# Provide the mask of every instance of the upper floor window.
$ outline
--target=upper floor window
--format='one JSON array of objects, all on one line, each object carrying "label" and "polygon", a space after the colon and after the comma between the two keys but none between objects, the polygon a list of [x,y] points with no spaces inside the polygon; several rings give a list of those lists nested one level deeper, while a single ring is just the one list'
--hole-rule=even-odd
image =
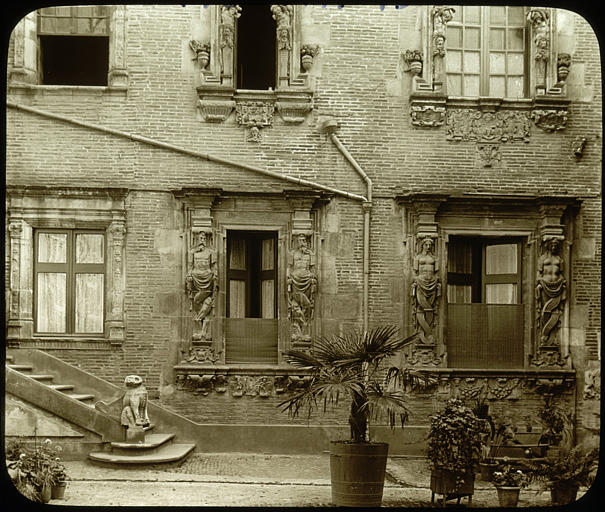
[{"label": "upper floor window", "polygon": [[39,83],[46,85],[106,86],[108,79],[109,55],[109,7],[104,5],[74,6],[41,8],[38,12],[38,38],[39,50],[38,57]]},{"label": "upper floor window", "polygon": [[251,5],[245,5],[237,24],[237,88],[261,90],[274,89],[276,85],[276,24],[268,5]]},{"label": "upper floor window", "polygon": [[34,302],[35,331],[40,334],[102,334],[104,330],[105,262],[105,236],[103,232],[76,230],[36,230],[34,250],[35,257]]},{"label": "upper floor window", "polygon": [[447,40],[446,69],[448,94],[455,96],[482,96],[514,98],[525,97],[527,88],[527,36],[525,10],[519,6],[455,6],[453,18],[447,25]]}]

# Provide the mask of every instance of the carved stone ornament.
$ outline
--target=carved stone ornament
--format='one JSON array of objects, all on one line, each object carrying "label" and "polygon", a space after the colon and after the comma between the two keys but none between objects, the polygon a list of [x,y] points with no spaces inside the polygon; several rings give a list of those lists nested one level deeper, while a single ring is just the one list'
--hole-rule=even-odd
[{"label": "carved stone ornament", "polygon": [[497,378],[488,380],[487,389],[487,399],[496,399],[500,400],[508,398],[517,398],[516,394],[513,393],[520,383],[522,379],[516,378],[511,379],[507,378]]},{"label": "carved stone ornament", "polygon": [[277,37],[278,50],[291,50],[291,29],[293,10],[293,5],[271,5],[271,10],[273,17],[277,24],[276,32]]},{"label": "carved stone ornament", "polygon": [[124,382],[126,387],[126,391],[123,398],[123,406],[121,416],[121,424],[129,429],[135,427],[146,427],[150,425],[150,422],[147,411],[148,394],[141,377],[137,375],[127,375]]},{"label": "carved stone ornament", "polygon": [[241,16],[242,8],[238,5],[222,5],[221,8],[220,17],[221,21],[219,27],[219,44],[221,48],[227,47],[229,48],[233,48],[235,31],[235,20]]},{"label": "carved stone ornament", "polygon": [[235,101],[231,100],[217,100],[203,99],[199,101],[199,109],[203,117],[206,122],[222,122],[227,119],[235,107]]},{"label": "carved stone ornament", "polygon": [[526,386],[528,388],[532,388],[536,392],[543,395],[560,395],[565,391],[573,388],[574,380],[572,377],[541,377],[543,378],[528,379]]},{"label": "carved stone ornament", "polygon": [[549,14],[547,9],[543,8],[533,8],[528,12],[527,17],[528,20],[532,25],[534,32],[534,42],[536,49],[535,56],[535,60],[540,61],[548,60],[549,43],[550,33],[548,24],[549,22]]},{"label": "carved stone ornament", "polygon": [[566,280],[563,274],[564,268],[564,260],[558,255],[560,242],[558,237],[552,236],[544,240],[542,252],[538,260],[535,295],[536,299],[536,323],[538,346],[558,347],[560,343],[560,325],[566,298]]},{"label": "carved stone ornament", "polygon": [[446,118],[446,110],[445,106],[437,105],[426,105],[414,104],[412,103],[410,107],[411,122],[413,126],[432,127],[444,125]]},{"label": "carved stone ornament", "polygon": [[271,126],[273,122],[273,116],[275,108],[275,103],[272,101],[238,101],[236,107],[236,119],[239,125],[248,126],[256,126],[258,127]]},{"label": "carved stone ornament", "polygon": [[435,350],[435,346],[425,346],[417,345],[411,349],[410,354],[404,354],[406,364],[413,366],[429,366],[440,367],[445,365],[445,354],[437,355]]},{"label": "carved stone ornament", "polygon": [[309,236],[301,233],[296,236],[297,246],[292,252],[287,270],[288,314],[292,330],[292,341],[309,341],[311,337],[310,329],[315,307],[315,299],[317,288],[317,277],[315,271],[315,256],[309,246]]},{"label": "carved stone ornament", "polygon": [[413,260],[413,267],[414,275],[411,290],[413,309],[413,319],[414,331],[419,332],[422,344],[435,345],[435,330],[441,287],[438,276],[439,269],[438,258],[433,252],[434,242],[432,237],[428,236],[419,240],[419,249]]},{"label": "carved stone ornament", "polygon": [[600,373],[600,368],[595,368],[584,371],[584,385],[583,396],[584,400],[599,400],[599,402],[601,398],[600,393],[600,386],[601,382]]},{"label": "carved stone ornament", "polygon": [[550,368],[559,369],[566,368],[568,364],[569,355],[563,357],[559,350],[538,350],[537,354],[533,355],[529,355],[530,366],[541,368]]},{"label": "carved stone ornament", "polygon": [[472,377],[466,378],[453,378],[452,380],[454,385],[453,390],[456,396],[463,400],[469,400],[474,399],[484,393],[487,387],[487,379],[479,379]]},{"label": "carved stone ornament", "polygon": [[201,70],[204,70],[208,65],[210,61],[210,43],[202,43],[196,40],[191,40],[189,44],[190,48],[197,55],[194,59],[200,63]]},{"label": "carved stone ornament", "polygon": [[214,363],[220,359],[220,352],[217,353],[215,350],[210,347],[192,347],[189,352],[188,356],[182,361],[183,363],[200,362],[207,362]]},{"label": "carved stone ornament", "polygon": [[566,128],[568,117],[568,111],[565,109],[536,109],[532,111],[532,118],[536,126],[547,132],[553,132],[562,130]]},{"label": "carved stone ornament", "polygon": [[177,388],[206,396],[212,392],[221,393],[229,391],[231,396],[236,398],[247,397],[255,397],[266,398],[287,392],[299,391],[308,385],[311,379],[309,376],[267,375],[234,375],[228,376],[221,374],[178,374],[177,379]]},{"label": "carved stone ornament", "polygon": [[448,109],[447,116],[447,126],[446,139],[453,141],[477,141],[486,142],[529,141],[530,125],[529,115],[525,112],[500,110],[495,112],[485,112],[469,109]]},{"label": "carved stone ornament", "polygon": [[567,53],[559,53],[557,56],[557,80],[560,82],[565,82],[569,73],[569,68],[571,64],[571,55]]},{"label": "carved stone ornament", "polygon": [[404,61],[408,64],[408,71],[415,75],[420,75],[422,71],[423,61],[422,52],[419,50],[406,50],[403,56]]},{"label": "carved stone ornament", "polygon": [[262,136],[261,131],[259,126],[254,125],[249,127],[248,127],[246,131],[246,142],[249,142],[258,143],[262,142]]},{"label": "carved stone ornament", "polygon": [[484,167],[491,167],[496,163],[501,161],[501,149],[499,143],[478,143],[477,146],[479,156]]},{"label": "carved stone ornament", "polygon": [[445,56],[446,26],[448,22],[452,20],[455,9],[448,6],[434,6],[432,11],[433,25],[433,55],[442,57]]},{"label": "carved stone ornament", "polygon": [[194,322],[194,326],[192,340],[197,341],[208,341],[212,339],[211,326],[218,284],[216,265],[216,251],[210,247],[207,241],[207,235],[203,230],[193,234],[193,245],[189,251],[188,265],[189,270],[185,282],[185,287],[189,300]]}]

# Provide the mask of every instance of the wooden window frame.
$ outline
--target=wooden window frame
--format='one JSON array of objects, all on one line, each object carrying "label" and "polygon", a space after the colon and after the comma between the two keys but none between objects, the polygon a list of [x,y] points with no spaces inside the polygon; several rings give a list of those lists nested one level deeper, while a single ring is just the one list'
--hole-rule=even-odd
[{"label": "wooden window frame", "polygon": [[[525,20],[523,25],[524,33],[524,46],[522,51],[509,50],[506,40],[503,50],[490,50],[490,30],[492,26],[490,22],[490,10],[492,6],[474,6],[480,8],[480,18],[478,23],[471,25],[464,22],[450,21],[447,26],[460,27],[461,31],[461,47],[451,48],[450,38],[446,39],[446,48],[462,52],[461,71],[454,73],[445,71],[446,75],[456,75],[462,77],[460,96],[465,97],[469,95],[464,92],[464,56],[465,50],[464,41],[465,27],[479,28],[480,33],[479,40],[479,73],[467,73],[467,75],[479,75],[479,96],[483,97],[487,96],[491,97],[495,96],[490,90],[490,76],[505,76],[505,92],[508,88],[507,80],[509,76],[507,72],[508,62],[505,57],[505,74],[491,74],[490,69],[490,51],[498,51],[508,56],[509,53],[522,53],[524,66],[523,77],[523,93],[521,97],[526,98],[529,93],[529,75],[530,31]],[[503,27],[506,35],[509,29],[508,18],[507,14]],[[527,11],[524,7],[524,20]],[[502,7],[520,7],[518,6],[506,6]],[[510,97],[505,93],[504,98]],[[457,6],[461,9],[466,6]]]},{"label": "wooden window frame", "polygon": [[[107,263],[107,236],[103,230],[93,229],[61,229],[41,228],[35,230],[33,247],[34,255],[33,302],[34,334],[44,336],[69,336],[79,337],[106,336],[106,331]],[[38,330],[38,275],[45,272],[64,272],[66,276],[66,303],[65,332],[47,332]],[[76,303],[75,299],[76,275],[82,273],[103,274],[103,305],[102,320],[103,330],[98,332],[75,333],[75,311]],[[38,261],[39,235],[45,233],[66,234],[66,263],[42,263]],[[77,234],[97,234],[103,236],[103,263],[76,263],[75,242]]]}]

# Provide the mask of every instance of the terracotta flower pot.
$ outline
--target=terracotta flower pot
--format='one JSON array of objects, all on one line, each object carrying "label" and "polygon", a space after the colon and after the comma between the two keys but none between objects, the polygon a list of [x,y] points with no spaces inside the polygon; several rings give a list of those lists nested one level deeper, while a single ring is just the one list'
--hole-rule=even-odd
[{"label": "terracotta flower pot", "polygon": [[516,507],[518,503],[519,495],[520,491],[520,487],[509,487],[499,486],[495,489],[497,489],[499,504],[502,507]]},{"label": "terracotta flower pot", "polygon": [[51,499],[64,499],[64,496],[66,488],[66,482],[63,482],[52,486],[51,491]]}]

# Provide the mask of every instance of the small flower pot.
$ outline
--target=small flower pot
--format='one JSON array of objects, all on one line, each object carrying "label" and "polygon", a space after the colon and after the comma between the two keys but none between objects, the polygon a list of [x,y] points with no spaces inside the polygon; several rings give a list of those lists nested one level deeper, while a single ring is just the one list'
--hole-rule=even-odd
[{"label": "small flower pot", "polygon": [[513,487],[497,486],[497,490],[499,505],[502,507],[516,507],[518,503],[519,495],[520,491],[520,487]]},{"label": "small flower pot", "polygon": [[417,75],[421,73],[422,69],[422,62],[420,61],[412,61],[410,64],[410,71],[413,75]]},{"label": "small flower pot", "polygon": [[310,70],[313,64],[313,56],[308,54],[306,54],[301,56],[301,64],[304,71],[307,72]]},{"label": "small flower pot", "polygon": [[199,51],[197,55],[197,59],[200,64],[201,68],[201,69],[205,69],[209,62],[209,53],[205,51]]},{"label": "small flower pot", "polygon": [[64,499],[64,497],[66,486],[66,482],[62,482],[52,486],[51,491],[51,499]]},{"label": "small flower pot", "polygon": [[576,498],[579,487],[578,485],[560,484],[554,484],[551,490],[551,495],[552,505],[566,505],[574,502]]}]

